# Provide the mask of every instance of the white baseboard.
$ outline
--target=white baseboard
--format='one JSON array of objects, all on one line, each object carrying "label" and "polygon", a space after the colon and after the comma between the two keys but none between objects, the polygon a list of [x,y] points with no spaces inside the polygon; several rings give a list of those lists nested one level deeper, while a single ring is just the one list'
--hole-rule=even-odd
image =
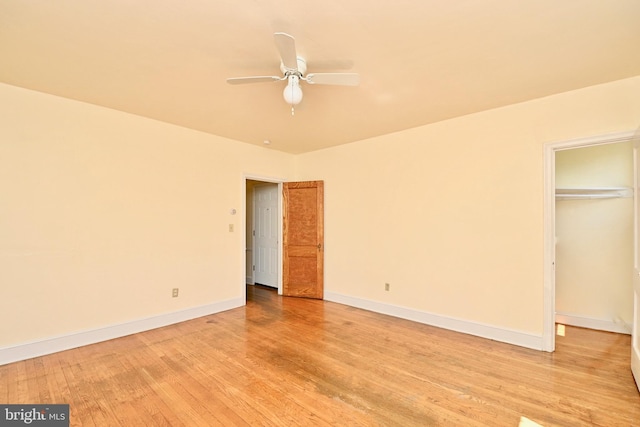
[{"label": "white baseboard", "polygon": [[6,364],[57,352],[92,344],[149,330],[220,312],[239,307],[245,305],[241,297],[187,309],[100,328],[73,333],[20,344],[9,347],[0,348],[0,365]]},{"label": "white baseboard", "polygon": [[414,309],[345,295],[333,292],[325,291],[324,298],[326,300],[396,317],[446,329],[519,346],[539,350],[543,350],[543,336],[488,325],[435,314]]},{"label": "white baseboard", "polygon": [[592,318],[563,312],[556,312],[556,322],[567,325],[611,332],[626,334],[631,334],[631,326],[620,320],[618,323],[614,320]]}]

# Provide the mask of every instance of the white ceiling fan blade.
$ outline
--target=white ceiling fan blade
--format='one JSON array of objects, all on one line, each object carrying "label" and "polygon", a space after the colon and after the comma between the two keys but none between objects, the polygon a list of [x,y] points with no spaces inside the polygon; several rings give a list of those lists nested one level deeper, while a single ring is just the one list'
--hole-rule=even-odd
[{"label": "white ceiling fan blade", "polygon": [[280,55],[283,64],[286,69],[292,71],[297,71],[298,67],[297,58],[297,54],[295,44],[295,40],[290,34],[279,32],[274,34],[275,43]]},{"label": "white ceiling fan blade", "polygon": [[279,81],[283,79],[283,78],[275,76],[254,76],[250,77],[227,78],[227,83],[234,85],[238,84],[242,84],[257,83],[264,82]]},{"label": "white ceiling fan blade", "polygon": [[341,85],[350,86],[357,86],[360,82],[360,78],[359,74],[355,73],[317,73],[315,74],[308,74],[305,79],[309,84]]}]

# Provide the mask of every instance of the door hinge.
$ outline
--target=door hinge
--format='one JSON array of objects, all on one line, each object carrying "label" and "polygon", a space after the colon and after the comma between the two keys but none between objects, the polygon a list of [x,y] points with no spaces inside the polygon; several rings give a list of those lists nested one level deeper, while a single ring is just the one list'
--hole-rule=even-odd
[{"label": "door hinge", "polygon": [[255,271],[255,265],[252,266],[252,271]]}]

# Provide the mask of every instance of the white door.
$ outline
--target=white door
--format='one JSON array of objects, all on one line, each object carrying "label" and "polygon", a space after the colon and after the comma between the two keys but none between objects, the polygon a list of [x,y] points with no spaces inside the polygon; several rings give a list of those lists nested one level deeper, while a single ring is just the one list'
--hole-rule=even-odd
[{"label": "white door", "polygon": [[633,313],[631,363],[631,367],[636,384],[640,390],[640,173],[638,170],[640,167],[640,129],[639,127],[633,138],[634,152],[634,251],[633,294]]},{"label": "white door", "polygon": [[254,187],[254,270],[254,283],[274,287],[278,287],[278,239],[279,235],[278,220],[278,184],[267,184]]}]

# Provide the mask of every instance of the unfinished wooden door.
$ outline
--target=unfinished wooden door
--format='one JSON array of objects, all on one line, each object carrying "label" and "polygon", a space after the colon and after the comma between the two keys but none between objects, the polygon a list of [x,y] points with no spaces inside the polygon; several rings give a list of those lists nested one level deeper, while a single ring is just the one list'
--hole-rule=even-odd
[{"label": "unfinished wooden door", "polygon": [[323,198],[324,194],[323,181],[308,181],[304,182],[296,182],[284,183],[283,190],[283,295],[288,296],[303,297],[323,299],[323,289],[324,240],[323,231]]}]

